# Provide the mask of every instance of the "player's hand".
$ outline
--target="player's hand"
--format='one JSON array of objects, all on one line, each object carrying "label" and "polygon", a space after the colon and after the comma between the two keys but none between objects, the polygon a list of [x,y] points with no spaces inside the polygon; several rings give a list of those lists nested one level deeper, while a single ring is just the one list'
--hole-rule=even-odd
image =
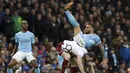
[{"label": "player's hand", "polygon": [[15,53],[11,53],[11,58],[14,54]]},{"label": "player's hand", "polygon": [[90,62],[87,63],[91,66],[95,66],[95,63],[94,63],[90,61]]},{"label": "player's hand", "polygon": [[104,58],[102,62],[99,64],[104,68],[108,68],[108,64],[106,63],[108,63],[108,59],[106,58]]}]

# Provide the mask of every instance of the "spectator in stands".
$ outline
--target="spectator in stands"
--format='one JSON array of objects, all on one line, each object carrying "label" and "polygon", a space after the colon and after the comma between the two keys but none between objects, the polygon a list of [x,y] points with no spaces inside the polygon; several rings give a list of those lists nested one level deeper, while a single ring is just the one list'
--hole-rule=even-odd
[{"label": "spectator in stands", "polygon": [[3,23],[2,28],[5,30],[2,31],[4,35],[5,35],[10,38],[12,34],[12,30],[13,22],[11,16],[12,15],[9,8],[6,8],[5,10],[5,14],[3,18]]},{"label": "spectator in stands", "polygon": [[126,64],[124,61],[120,61],[119,64],[118,73],[125,73],[126,72],[125,68]]},{"label": "spectator in stands", "polygon": [[13,35],[21,30],[21,24],[22,20],[21,15],[20,17],[17,11],[14,11],[14,15],[12,17],[13,22],[14,22],[12,26],[13,34]]}]

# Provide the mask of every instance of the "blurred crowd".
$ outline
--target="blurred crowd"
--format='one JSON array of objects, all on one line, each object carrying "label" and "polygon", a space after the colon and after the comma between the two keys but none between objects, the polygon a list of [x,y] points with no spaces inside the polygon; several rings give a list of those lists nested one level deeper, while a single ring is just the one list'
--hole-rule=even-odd
[{"label": "blurred crowd", "polygon": [[[38,63],[42,73],[60,73],[61,68],[60,64],[62,60],[61,57],[59,57],[55,47],[56,47],[57,43],[64,40],[73,40],[73,28],[68,21],[65,14],[63,8],[61,7],[67,3],[67,2],[74,1],[74,5],[72,7],[70,11],[74,15],[76,19],[79,23],[82,30],[83,30],[86,24],[90,23],[94,26],[95,30],[95,33],[99,35],[102,41],[104,48],[105,52],[104,56],[108,58],[108,66],[106,67],[100,67],[101,57],[100,51],[95,48],[99,48],[98,47],[94,47],[88,51],[94,51],[96,55],[96,57],[93,61],[93,63],[96,73],[130,73],[130,1],[128,0],[0,0],[0,73],[5,73],[8,64],[12,56],[11,55],[14,45],[14,34],[21,30],[21,21],[23,20],[27,20],[29,24],[29,30],[34,33],[36,37],[35,38],[36,43],[35,44],[36,46],[35,50],[38,54],[37,61]],[[17,71],[21,70],[25,73],[32,73],[34,72],[34,70],[25,60],[20,63],[14,67],[14,71],[19,72]],[[87,70],[87,65],[86,68]]]}]

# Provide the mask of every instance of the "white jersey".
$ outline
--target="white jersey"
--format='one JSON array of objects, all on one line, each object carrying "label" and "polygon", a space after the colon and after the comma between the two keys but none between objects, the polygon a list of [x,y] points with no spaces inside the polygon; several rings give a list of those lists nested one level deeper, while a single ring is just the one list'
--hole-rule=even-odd
[{"label": "white jersey", "polygon": [[63,41],[62,50],[66,52],[71,52],[75,54],[76,56],[80,55],[82,58],[84,55],[84,54],[88,53],[86,49],[82,47],[80,47],[75,41],[71,41],[65,40]]}]

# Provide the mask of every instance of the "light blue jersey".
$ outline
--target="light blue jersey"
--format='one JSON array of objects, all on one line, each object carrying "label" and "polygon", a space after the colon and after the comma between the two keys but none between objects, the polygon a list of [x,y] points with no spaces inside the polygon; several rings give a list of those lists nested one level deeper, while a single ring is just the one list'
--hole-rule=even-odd
[{"label": "light blue jersey", "polygon": [[87,48],[93,46],[95,46],[101,43],[100,37],[96,34],[83,34],[83,36],[82,36],[85,43],[85,47]]},{"label": "light blue jersey", "polygon": [[18,51],[29,52],[33,51],[32,50],[32,44],[36,43],[35,42],[34,38],[34,34],[33,33],[28,31],[27,32],[23,32],[21,31],[15,34],[15,43],[18,43]]}]

